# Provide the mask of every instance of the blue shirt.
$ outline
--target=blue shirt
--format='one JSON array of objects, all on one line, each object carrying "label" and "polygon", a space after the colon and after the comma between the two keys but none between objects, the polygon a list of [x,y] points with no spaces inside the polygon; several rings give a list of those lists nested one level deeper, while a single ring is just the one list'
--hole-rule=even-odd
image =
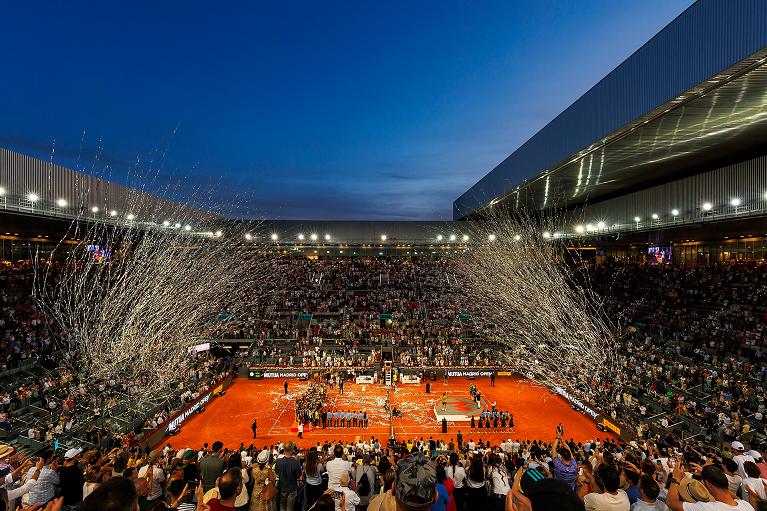
[{"label": "blue shirt", "polygon": [[431,506],[431,511],[446,511],[446,507],[450,502],[450,498],[447,491],[446,487],[441,483],[436,483],[437,496],[437,500]]}]

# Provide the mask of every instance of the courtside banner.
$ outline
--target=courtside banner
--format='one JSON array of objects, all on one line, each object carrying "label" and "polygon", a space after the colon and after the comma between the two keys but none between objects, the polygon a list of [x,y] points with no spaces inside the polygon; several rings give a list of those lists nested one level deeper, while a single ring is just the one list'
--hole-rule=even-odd
[{"label": "courtside banner", "polygon": [[263,372],[263,379],[272,379],[295,378],[308,378],[309,374],[307,371],[267,371],[269,370]]}]

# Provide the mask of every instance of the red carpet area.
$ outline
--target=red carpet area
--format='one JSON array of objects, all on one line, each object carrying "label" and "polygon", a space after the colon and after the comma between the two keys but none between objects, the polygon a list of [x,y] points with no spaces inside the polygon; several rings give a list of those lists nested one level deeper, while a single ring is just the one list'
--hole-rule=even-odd
[{"label": "red carpet area", "polygon": [[[472,381],[454,378],[446,384],[441,381],[431,383],[431,394],[425,394],[425,384],[412,385],[400,384],[392,395],[393,406],[403,411],[402,417],[394,419],[394,431],[398,440],[417,437],[454,438],[459,429],[466,441],[484,439],[498,443],[508,438],[554,440],[556,425],[561,421],[565,427],[565,436],[580,441],[609,435],[598,431],[591,419],[571,408],[567,401],[526,379],[499,376],[492,388],[488,377]],[[284,395],[283,380],[254,381],[239,379],[222,396],[209,403],[203,413],[194,415],[182,425],[180,433],[163,441],[177,448],[189,447],[200,448],[204,442],[223,441],[226,447],[234,448],[242,444],[264,445],[292,439],[304,448],[327,440],[352,440],[376,436],[383,443],[389,436],[388,414],[384,410],[386,387],[381,384],[362,385],[346,383],[343,396],[336,389],[328,392],[328,405],[333,409],[367,411],[371,423],[367,429],[351,428],[319,428],[304,433],[302,441],[293,433],[295,401],[305,390],[308,383],[289,379],[289,393]],[[483,394],[484,404],[495,402],[499,410],[510,410],[514,417],[516,431],[492,432],[485,430],[470,431],[468,423],[449,423],[448,434],[444,436],[434,414],[434,406],[438,405],[443,392],[454,398],[468,397],[470,383],[475,383]],[[255,418],[258,423],[258,437],[253,441],[250,426]]]}]

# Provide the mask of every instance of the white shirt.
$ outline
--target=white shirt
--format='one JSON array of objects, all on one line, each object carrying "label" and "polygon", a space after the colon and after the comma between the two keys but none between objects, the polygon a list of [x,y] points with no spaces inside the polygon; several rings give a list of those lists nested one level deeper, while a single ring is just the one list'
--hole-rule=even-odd
[{"label": "white shirt", "polygon": [[352,470],[352,466],[350,462],[342,459],[343,458],[336,458],[326,463],[326,468],[328,475],[328,487],[333,488],[340,486],[340,476],[345,472],[351,475]]},{"label": "white shirt", "polygon": [[639,500],[630,506],[631,511],[669,511],[668,507],[662,500],[657,500],[653,503],[649,503]]},{"label": "white shirt", "polygon": [[454,484],[454,488],[462,488],[466,477],[466,473],[464,468],[460,465],[456,465],[455,469],[455,473],[453,473],[453,468],[451,464],[446,467],[446,473],[449,478],[453,479]]},{"label": "white shirt", "polygon": [[629,511],[630,507],[630,502],[625,490],[619,489],[616,495],[605,493],[600,494],[596,493],[589,493],[584,498],[584,503],[586,511]]},{"label": "white shirt", "polygon": [[756,462],[752,456],[745,454],[741,454],[733,457],[733,461],[735,461],[738,465],[737,474],[741,476],[741,478],[746,479],[748,476],[745,471],[743,466],[746,461]]},{"label": "white shirt", "polygon": [[[165,476],[164,471],[160,468],[155,466],[153,468],[151,485],[150,490],[147,496],[147,500],[154,500],[162,496],[162,487],[160,483],[165,482]],[[145,478],[147,474],[148,465],[143,465],[138,472],[138,478]]]},{"label": "white shirt", "polygon": [[343,492],[345,495],[345,508],[342,510],[340,507],[340,500],[334,500],[335,504],[335,511],[355,511],[357,504],[359,504],[361,499],[354,491],[347,487],[336,486],[338,487],[333,487],[335,491]]},{"label": "white shirt", "polygon": [[758,478],[753,478],[749,477],[742,480],[742,484],[743,490],[742,494],[744,498],[748,498],[748,494],[746,490],[746,486],[750,486],[751,490],[759,495],[761,499],[767,498],[764,485],[763,483],[764,479]]},{"label": "white shirt", "polygon": [[746,501],[736,499],[736,506],[731,506],[721,502],[711,502],[683,503],[683,510],[688,511],[754,511],[754,508]]}]

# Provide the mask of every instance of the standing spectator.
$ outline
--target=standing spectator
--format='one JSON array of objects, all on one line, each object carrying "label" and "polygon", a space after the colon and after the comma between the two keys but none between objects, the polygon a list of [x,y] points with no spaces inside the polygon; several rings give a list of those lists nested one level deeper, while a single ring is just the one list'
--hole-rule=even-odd
[{"label": "standing spectator", "polygon": [[63,498],[63,510],[69,510],[74,511],[78,509],[83,497],[83,489],[85,480],[82,469],[78,465],[82,449],[69,449],[64,455],[63,467],[59,470],[59,479],[61,487],[61,495]]},{"label": "standing spectator", "polygon": [[207,492],[216,486],[216,481],[224,471],[225,464],[221,457],[221,451],[223,447],[223,442],[217,441],[212,444],[212,452],[201,460],[200,465],[200,469],[203,487],[203,493]]},{"label": "standing spectator", "polygon": [[300,462],[294,457],[295,445],[293,442],[288,442],[284,448],[285,455],[276,461],[275,470],[279,480],[280,502],[280,511],[294,511],[294,504],[298,487],[297,481],[302,472]]},{"label": "standing spectator", "polygon": [[246,511],[248,508],[248,503],[249,497],[246,485],[250,480],[247,469],[243,468],[241,456],[239,452],[232,453],[228,459],[227,468],[228,469],[238,468],[241,472],[241,479],[242,477],[241,489],[235,501],[235,508],[239,511]]},{"label": "standing spectator", "polygon": [[576,487],[576,481],[578,474],[578,468],[577,463],[573,458],[572,453],[566,442],[562,442],[561,447],[559,447],[560,438],[558,437],[555,441],[552,451],[554,470],[554,478],[562,481],[575,491]]},{"label": "standing spectator", "polygon": [[370,454],[365,453],[362,458],[362,464],[355,467],[354,475],[357,492],[360,500],[358,506],[358,511],[363,511],[367,509],[371,497],[373,496],[375,483],[377,476],[376,468],[370,464],[371,460]]},{"label": "standing spectator", "polygon": [[360,498],[356,492],[349,488],[350,476],[347,472],[340,475],[339,485],[333,488],[334,490],[342,493],[341,499],[335,499],[335,511],[355,511],[356,507],[360,502]]},{"label": "standing spectator", "polygon": [[449,458],[449,463],[446,468],[446,475],[451,480],[453,485],[452,498],[455,507],[460,511],[463,509],[464,486],[466,477],[466,472],[463,466],[459,462],[458,454],[452,451]]},{"label": "standing spectator", "polygon": [[745,453],[745,447],[741,442],[737,441],[733,441],[731,445],[734,455],[732,459],[738,464],[737,474],[744,479],[748,477],[745,471],[744,467],[744,463],[748,461],[753,462],[756,460],[750,455]]},{"label": "standing spectator", "polygon": [[447,478],[444,467],[437,465],[436,468],[436,501],[431,506],[431,511],[447,511],[449,505],[453,502],[450,496],[450,492],[445,484]]},{"label": "standing spectator", "polygon": [[[58,472],[58,461],[52,461],[53,455],[53,450],[49,448],[40,453],[40,457],[43,462],[36,484],[32,486],[29,492],[29,505],[38,504],[43,508],[51,500],[55,497],[56,488],[60,483]],[[37,467],[31,467],[27,475],[29,479],[37,471]]]},{"label": "standing spectator", "polygon": [[[720,468],[714,465],[704,466],[700,474],[703,486],[708,492],[709,501],[699,502],[684,502],[680,494],[680,481],[686,479],[684,469],[680,460],[675,466],[672,475],[671,484],[667,497],[667,505],[673,511],[716,511],[723,510],[753,511],[753,507],[748,502],[737,499],[730,493],[726,476]],[[699,485],[697,481],[691,480]]]},{"label": "standing spectator", "polygon": [[464,500],[470,507],[476,506],[476,509],[486,509],[487,495],[484,466],[480,455],[475,454],[471,459],[467,475],[466,482]]},{"label": "standing spectator", "polygon": [[162,483],[166,480],[165,473],[162,467],[158,465],[161,461],[162,452],[155,450],[150,452],[148,459],[148,463],[140,468],[138,472],[138,478],[146,478],[150,484],[147,496],[147,500],[150,504],[162,498],[163,494],[163,490]]},{"label": "standing spectator", "polygon": [[[584,504],[586,511],[629,511],[630,507],[629,499],[625,491],[620,488],[620,473],[614,466],[604,463],[597,468],[597,474],[602,484],[604,491],[603,493],[591,492],[584,496]],[[591,477],[590,483],[592,487],[596,488],[596,483],[590,473],[584,473]]]},{"label": "standing spectator", "polygon": [[219,479],[217,487],[219,495],[218,498],[212,498],[206,503],[210,511],[228,511],[235,508],[234,503],[242,488],[242,478],[240,469],[235,468],[227,470]]},{"label": "standing spectator", "polygon": [[641,475],[639,482],[640,499],[631,506],[631,511],[667,511],[670,509],[663,501],[657,500],[660,493],[660,488],[657,482],[649,475]]},{"label": "standing spectator", "polygon": [[276,476],[274,472],[268,464],[269,460],[269,450],[262,450],[256,458],[256,463],[251,470],[251,475],[253,482],[253,489],[251,494],[250,511],[273,511],[274,507],[274,499],[265,500],[263,496],[265,489],[271,484],[275,483]]},{"label": "standing spectator", "polygon": [[305,493],[305,504],[307,509],[313,505],[322,494],[323,488],[322,474],[325,470],[323,464],[319,462],[319,456],[316,448],[313,448],[308,451],[304,465]]},{"label": "standing spectator", "polygon": [[333,450],[334,459],[333,459],[327,463],[328,483],[329,489],[338,486],[340,482],[340,478],[343,473],[351,474],[352,469],[351,465],[348,461],[343,459],[344,450],[342,444],[337,444]]}]

